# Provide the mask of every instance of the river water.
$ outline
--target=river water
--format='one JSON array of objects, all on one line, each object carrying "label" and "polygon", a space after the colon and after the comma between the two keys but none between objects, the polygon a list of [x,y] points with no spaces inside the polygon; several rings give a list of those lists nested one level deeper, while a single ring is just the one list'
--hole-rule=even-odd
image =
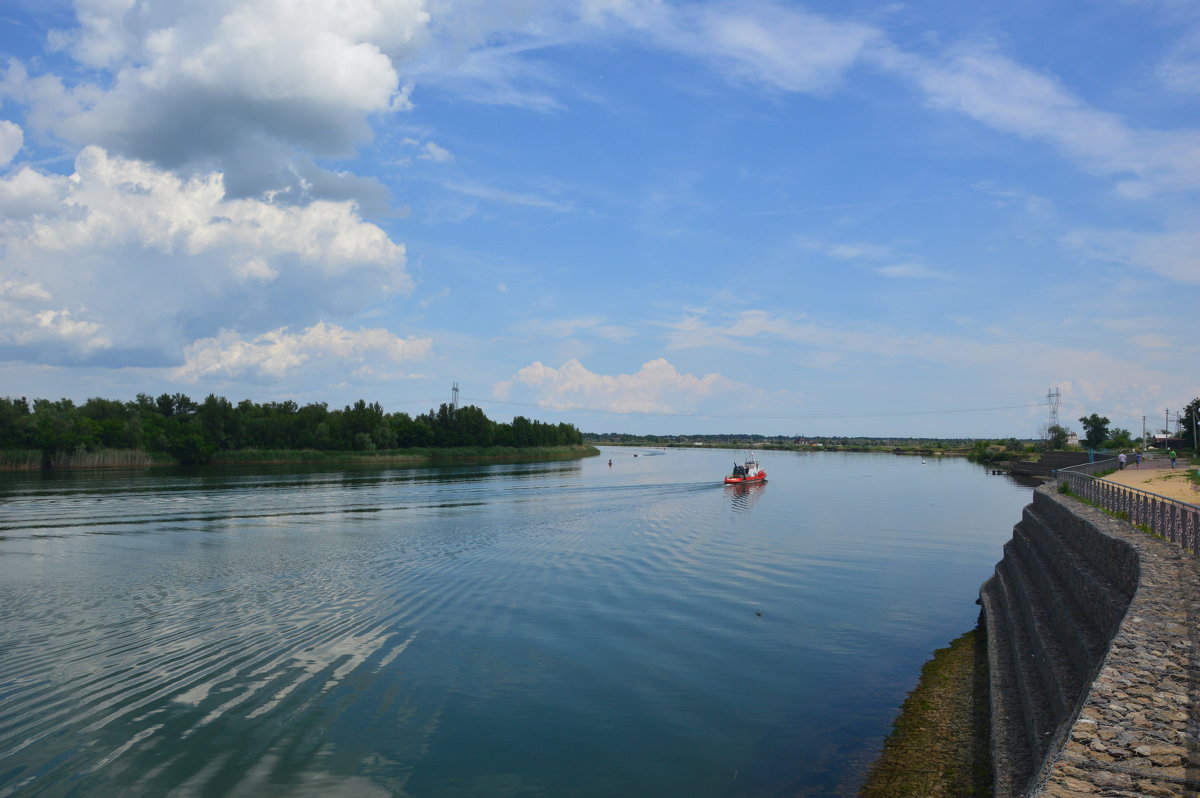
[{"label": "river water", "polygon": [[0,475],[0,796],[664,796],[851,796],[930,651],[975,625],[978,587],[990,574],[1031,491],[962,460],[859,454],[765,453],[766,484],[736,488],[719,484],[740,451],[606,449],[601,457],[572,462],[437,468],[165,470]]}]

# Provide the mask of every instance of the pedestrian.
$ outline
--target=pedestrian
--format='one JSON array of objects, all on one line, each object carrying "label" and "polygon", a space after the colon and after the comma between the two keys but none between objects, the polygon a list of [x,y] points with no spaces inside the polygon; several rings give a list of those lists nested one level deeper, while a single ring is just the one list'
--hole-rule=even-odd
[{"label": "pedestrian", "polygon": [[1173,449],[1169,449],[1167,454],[1170,460],[1172,470],[1176,467],[1176,463],[1177,455]]},{"label": "pedestrian", "polygon": [[1135,465],[1140,471],[1140,464],[1142,459],[1140,451],[1136,451],[1134,456],[1135,458]]},{"label": "pedestrian", "polygon": [[1124,452],[1120,453],[1118,458],[1119,462],[1119,468],[1123,471],[1127,461],[1127,456]]}]

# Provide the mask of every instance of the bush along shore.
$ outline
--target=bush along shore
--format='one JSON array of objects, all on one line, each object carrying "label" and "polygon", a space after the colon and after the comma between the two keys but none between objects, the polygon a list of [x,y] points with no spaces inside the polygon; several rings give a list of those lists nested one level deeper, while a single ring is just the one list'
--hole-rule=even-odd
[{"label": "bush along shore", "polygon": [[131,402],[93,398],[78,406],[70,400],[0,398],[0,470],[139,467],[177,465],[338,462],[343,463],[410,463],[568,459],[598,454],[595,448],[584,445],[580,431],[569,423],[551,424],[516,416],[511,422],[492,422],[479,407],[444,404],[414,418],[405,413],[385,413],[379,404],[359,401],[338,411],[322,404],[232,402],[212,394],[199,404],[183,394],[151,396],[140,394]]}]

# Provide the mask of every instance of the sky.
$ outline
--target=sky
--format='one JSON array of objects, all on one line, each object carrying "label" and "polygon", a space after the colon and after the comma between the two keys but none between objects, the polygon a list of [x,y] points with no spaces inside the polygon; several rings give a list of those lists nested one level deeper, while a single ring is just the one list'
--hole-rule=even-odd
[{"label": "sky", "polygon": [[1060,393],[1060,422],[1080,433],[1079,416],[1097,413],[1140,436],[1200,394],[1200,5],[1191,0],[933,0],[886,4],[592,0],[8,0],[0,6],[0,396],[132,399],[138,393],[345,405],[361,398],[416,415],[451,399],[451,386],[497,421],[521,415],[598,432],[1034,438],[1048,425],[1050,391]]}]

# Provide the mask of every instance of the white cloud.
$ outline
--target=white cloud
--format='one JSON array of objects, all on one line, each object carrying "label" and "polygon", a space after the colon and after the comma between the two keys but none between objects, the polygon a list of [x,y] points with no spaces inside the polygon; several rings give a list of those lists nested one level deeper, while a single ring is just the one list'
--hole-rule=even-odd
[{"label": "white cloud", "polygon": [[917,263],[901,263],[878,268],[874,271],[885,277],[896,279],[944,279],[947,275]]},{"label": "white cloud", "polygon": [[1200,26],[1196,26],[1173,47],[1159,64],[1157,74],[1159,78],[1169,89],[1183,93],[1200,93]]},{"label": "white cloud", "polygon": [[0,297],[21,300],[37,300],[50,301],[51,295],[38,283],[22,283],[12,280],[6,280],[0,284]]},{"label": "white cloud", "polygon": [[402,85],[396,65],[414,56],[426,38],[429,19],[423,0],[199,0],[77,0],[78,28],[59,32],[56,41],[82,65],[103,71],[100,78],[69,83],[54,74],[29,77],[21,64],[11,66],[3,83],[6,92],[29,106],[28,123],[39,131],[81,146],[92,144],[168,167],[188,165],[227,170],[238,179],[239,196],[291,183],[291,161],[304,160],[306,154],[345,156],[371,135],[367,116],[411,107],[408,85]]},{"label": "white cloud", "polygon": [[349,331],[337,325],[320,322],[297,334],[290,334],[282,327],[247,340],[231,330],[222,330],[217,336],[196,341],[185,348],[185,363],[174,372],[177,377],[193,381],[211,375],[238,377],[245,375],[276,378],[286,376],[302,366],[310,370],[316,362],[348,371],[357,365],[359,374],[376,373],[369,365],[380,358],[394,364],[426,358],[432,347],[432,339],[412,337],[402,338],[380,328]]},{"label": "white cloud", "polygon": [[526,207],[564,213],[573,210],[573,206],[568,202],[563,202],[531,194],[501,189],[481,184],[451,183],[443,187],[458,193],[476,199],[498,204]]},{"label": "white cloud", "polygon": [[101,325],[94,321],[75,318],[71,310],[63,308],[33,311],[0,298],[0,347],[10,351],[12,347],[37,350],[46,347],[57,349],[66,352],[69,358],[85,357],[99,350],[105,350],[112,346],[111,340],[103,333]]},{"label": "white cloud", "polygon": [[[381,296],[410,290],[403,246],[392,242],[381,229],[360,219],[353,202],[312,202],[305,205],[282,205],[258,199],[226,199],[221,174],[207,173],[186,180],[142,162],[116,157],[91,146],[77,156],[75,172],[67,177],[24,169],[0,182],[0,248],[4,252],[3,295],[42,304],[28,311],[67,314],[49,317],[55,329],[69,330],[68,320],[85,318],[104,329],[108,348],[115,351],[154,350],[169,361],[189,339],[226,327],[269,329],[282,323],[307,322],[327,311],[358,312]],[[16,331],[26,329],[29,320],[10,316],[0,327],[9,342],[25,341]],[[259,292],[269,284],[270,298]]]},{"label": "white cloud", "polygon": [[1071,232],[1064,237],[1064,243],[1085,253],[1090,257],[1122,263],[1152,272],[1175,281],[1187,283],[1200,283],[1200,232],[1193,225],[1179,229],[1171,229],[1147,233],[1129,231],[1084,229]]},{"label": "white cloud", "polygon": [[1139,347],[1150,349],[1170,349],[1173,345],[1173,341],[1167,336],[1159,334],[1145,333],[1133,335],[1129,337],[1130,342]]},{"label": "white cloud", "polygon": [[8,120],[0,120],[0,169],[11,163],[24,144],[24,136],[22,128],[18,125]]},{"label": "white cloud", "polygon": [[1093,108],[1067,90],[1057,79],[1030,69],[988,49],[958,48],[937,62],[890,47],[879,47],[868,52],[877,65],[914,81],[931,107],[961,113],[997,130],[1027,138],[1048,141],[1089,171],[1122,179],[1117,190],[1132,198],[1164,190],[1193,190],[1200,187],[1200,134],[1193,130],[1163,131],[1133,128],[1118,115]]},{"label": "white cloud", "polygon": [[422,155],[418,156],[422,159],[439,163],[445,163],[453,160],[453,156],[450,152],[431,141],[424,143]]},{"label": "white cloud", "polygon": [[497,397],[506,398],[519,386],[536,389],[540,406],[555,409],[583,408],[621,413],[674,413],[691,409],[703,398],[735,390],[737,384],[714,372],[701,377],[681,373],[665,359],[659,358],[646,363],[634,374],[604,375],[591,372],[577,360],[572,359],[556,369],[537,362],[523,368],[508,380],[495,384],[492,390]]},{"label": "white cloud", "polygon": [[580,335],[592,335],[607,340],[619,342],[627,341],[635,334],[633,329],[627,326],[609,323],[599,316],[554,319],[532,319],[515,325],[514,330],[522,335],[546,337],[557,339],[571,338]]},{"label": "white cloud", "polygon": [[585,2],[584,18],[594,23],[620,25],[662,46],[707,61],[730,79],[750,81],[781,90],[797,92],[823,92],[831,89],[879,36],[877,29],[860,23],[829,20],[792,6],[768,2],[673,6],[662,2]]},{"label": "white cloud", "polygon": [[815,248],[822,249],[830,256],[842,260],[867,259],[876,259],[889,257],[891,253],[890,249],[880,245],[862,242],[825,245],[813,244]]}]

